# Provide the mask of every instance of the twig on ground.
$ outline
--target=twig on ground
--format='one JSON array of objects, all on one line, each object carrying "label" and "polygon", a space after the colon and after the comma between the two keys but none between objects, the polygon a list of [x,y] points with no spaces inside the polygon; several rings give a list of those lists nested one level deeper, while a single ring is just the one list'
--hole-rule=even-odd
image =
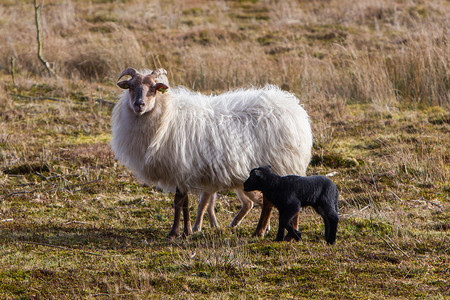
[{"label": "twig on ground", "polygon": [[364,211],[372,205],[368,205],[366,206],[359,211],[359,212],[363,212]]},{"label": "twig on ground", "polygon": [[372,229],[375,234],[387,244],[385,245],[388,245],[394,253],[395,254],[397,254],[395,250],[390,244],[389,242],[376,232],[374,228],[373,227],[372,225]]},{"label": "twig on ground", "polygon": [[421,198],[422,200],[426,202],[436,206],[441,209],[442,209],[442,206],[438,204],[426,199],[422,197]]},{"label": "twig on ground", "polygon": [[9,94],[9,95],[20,98],[28,99],[33,100],[48,100],[60,102],[66,102],[67,100],[57,98],[49,97],[32,97],[18,94],[10,93]]},{"label": "twig on ground", "polygon": [[43,179],[48,183],[54,186],[55,186],[57,185],[49,181],[49,179],[45,176],[39,173],[40,172],[34,172],[42,179]]},{"label": "twig on ground", "polygon": [[89,223],[78,221],[69,221],[65,223],[65,225],[74,224],[87,224]]},{"label": "twig on ground", "polygon": [[114,102],[105,100],[98,98],[96,99],[95,100],[95,101],[108,106],[111,107],[113,107],[117,104]]},{"label": "twig on ground", "polygon": [[[83,191],[88,185],[101,181],[98,179],[92,181],[81,184],[73,184],[68,186],[64,186],[60,187],[54,184],[52,184],[54,188],[48,190],[36,189],[29,191],[15,191],[7,195],[6,197],[11,197],[15,195],[24,194],[31,194],[36,192],[49,193],[55,191],[59,189],[64,190],[69,193]],[[79,188],[81,189],[76,190],[74,189]]]},{"label": "twig on ground", "polygon": [[398,245],[394,243],[390,237],[388,235],[388,238],[393,245],[404,255],[409,258],[410,256],[401,249]]},{"label": "twig on ground", "polygon": [[388,238],[390,242],[390,243],[379,234],[378,234],[373,226],[372,219],[371,222],[371,227],[373,232],[388,245],[395,254],[397,253],[393,247],[393,246],[397,249],[405,256],[409,258],[410,256],[405,252],[398,246],[392,240],[388,235]]},{"label": "twig on ground", "polygon": [[403,203],[403,200],[392,191],[390,191],[393,196],[402,203]]},{"label": "twig on ground", "polygon": [[[34,100],[47,100],[61,102],[67,102],[68,100],[58,98],[50,97],[45,97],[47,96],[41,97],[34,97],[17,94],[13,93],[9,93],[10,96],[27,99]],[[112,101],[105,100],[100,98],[96,98],[95,101],[103,105],[105,105],[112,108],[113,107],[117,104],[116,103]]]},{"label": "twig on ground", "polygon": [[37,191],[37,189],[30,191],[16,191],[11,193],[6,196],[6,197],[10,197],[21,194],[35,193],[33,192]]}]

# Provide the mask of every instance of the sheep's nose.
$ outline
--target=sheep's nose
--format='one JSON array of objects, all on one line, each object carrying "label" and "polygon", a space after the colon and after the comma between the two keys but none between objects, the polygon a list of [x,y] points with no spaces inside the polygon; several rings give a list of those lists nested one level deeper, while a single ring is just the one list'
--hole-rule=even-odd
[{"label": "sheep's nose", "polygon": [[141,110],[142,110],[145,105],[146,104],[142,101],[137,101],[136,103],[135,101],[135,105],[136,109]]}]

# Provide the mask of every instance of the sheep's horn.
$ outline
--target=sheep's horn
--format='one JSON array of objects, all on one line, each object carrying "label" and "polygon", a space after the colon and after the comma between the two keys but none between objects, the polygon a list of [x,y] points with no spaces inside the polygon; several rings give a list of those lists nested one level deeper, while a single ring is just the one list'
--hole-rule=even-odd
[{"label": "sheep's horn", "polygon": [[121,74],[118,79],[119,81],[123,76],[128,75],[129,75],[133,77],[134,76],[138,73],[137,72],[135,69],[131,68],[126,68]]},{"label": "sheep's horn", "polygon": [[161,68],[155,70],[150,74],[156,77],[160,76],[161,75],[167,75],[167,71],[165,69]]}]

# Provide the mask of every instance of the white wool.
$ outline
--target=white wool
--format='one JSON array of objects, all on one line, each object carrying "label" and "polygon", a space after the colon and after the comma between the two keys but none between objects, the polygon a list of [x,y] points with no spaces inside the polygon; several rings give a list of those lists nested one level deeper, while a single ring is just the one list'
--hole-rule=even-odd
[{"label": "white wool", "polygon": [[251,169],[270,164],[273,170],[281,175],[294,174],[304,175],[311,157],[312,135],[308,115],[295,96],[272,85],[268,85],[261,89],[254,88],[231,91],[223,94],[207,96],[192,92],[182,87],[169,89],[169,92],[157,98],[160,112],[150,112],[140,116],[134,115],[128,107],[128,90],[123,93],[113,112],[111,145],[117,159],[129,168],[141,180],[150,185],[155,184],[173,192],[177,186],[182,191],[215,191],[223,189],[241,188]]}]

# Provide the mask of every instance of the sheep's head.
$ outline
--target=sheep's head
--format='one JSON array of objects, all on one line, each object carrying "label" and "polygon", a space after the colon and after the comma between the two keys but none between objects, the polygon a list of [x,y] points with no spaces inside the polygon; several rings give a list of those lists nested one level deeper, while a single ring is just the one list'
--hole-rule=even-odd
[{"label": "sheep's head", "polygon": [[130,75],[130,79],[117,82],[118,86],[123,89],[128,89],[130,94],[129,103],[130,108],[137,116],[152,111],[155,106],[157,93],[165,93],[169,87],[163,83],[157,81],[157,77],[162,74],[166,74],[165,69],[159,69],[154,71],[150,74],[144,75],[132,68],[128,68],[123,71],[119,77],[119,81],[123,76]]}]

